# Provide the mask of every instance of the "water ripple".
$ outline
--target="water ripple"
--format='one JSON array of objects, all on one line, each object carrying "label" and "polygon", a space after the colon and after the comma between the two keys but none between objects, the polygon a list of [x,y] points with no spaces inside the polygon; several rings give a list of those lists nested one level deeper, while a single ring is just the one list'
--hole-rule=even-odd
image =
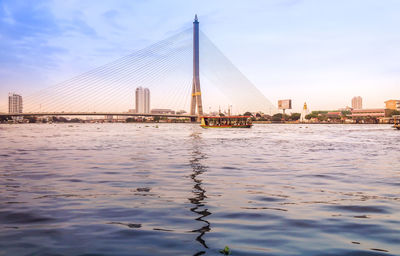
[{"label": "water ripple", "polygon": [[234,255],[331,256],[394,256],[400,253],[400,214],[399,178],[400,144],[395,142],[400,133],[385,125],[256,125],[251,129],[202,129],[196,124],[159,124],[157,130],[153,125],[139,124],[25,124],[21,125],[0,125],[0,145],[5,145],[0,150],[0,249],[1,255],[220,255],[218,251],[228,245]]}]

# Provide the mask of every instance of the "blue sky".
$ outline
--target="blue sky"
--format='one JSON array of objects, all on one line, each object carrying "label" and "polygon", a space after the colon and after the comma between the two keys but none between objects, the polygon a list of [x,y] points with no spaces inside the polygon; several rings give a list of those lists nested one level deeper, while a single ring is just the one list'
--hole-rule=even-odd
[{"label": "blue sky", "polygon": [[365,107],[375,108],[384,107],[383,101],[393,98],[400,99],[400,1],[380,0],[372,1],[358,0],[256,0],[242,1],[226,0],[212,1],[154,0],[101,1],[97,0],[75,1],[56,1],[38,0],[34,1],[0,0],[0,105],[6,103],[8,91],[28,95],[147,46],[190,26],[195,12],[199,15],[202,30],[237,67],[274,103],[279,99],[290,98],[294,100],[294,108],[298,111],[306,100],[311,109],[334,109],[349,105],[353,96],[363,96]]}]

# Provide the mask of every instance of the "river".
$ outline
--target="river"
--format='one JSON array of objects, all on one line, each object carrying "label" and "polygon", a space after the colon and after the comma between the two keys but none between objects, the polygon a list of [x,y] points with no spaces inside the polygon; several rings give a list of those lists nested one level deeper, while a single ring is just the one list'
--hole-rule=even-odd
[{"label": "river", "polygon": [[228,245],[233,256],[246,255],[320,256],[341,255],[400,255],[400,132],[387,125],[334,125],[278,124],[256,125],[250,129],[203,129],[195,124],[154,124],[130,123],[126,124],[40,124],[0,125],[0,255],[223,255],[218,252]]}]

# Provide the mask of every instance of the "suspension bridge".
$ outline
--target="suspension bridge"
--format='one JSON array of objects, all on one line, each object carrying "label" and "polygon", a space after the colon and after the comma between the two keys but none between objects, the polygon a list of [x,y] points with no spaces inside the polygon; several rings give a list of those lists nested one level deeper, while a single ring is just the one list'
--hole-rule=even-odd
[{"label": "suspension bridge", "polygon": [[[0,116],[138,116],[181,117],[193,120],[204,114],[209,114],[227,106],[237,113],[243,113],[247,111],[271,114],[276,112],[276,108],[268,100],[232,63],[199,28],[199,22],[196,14],[192,27],[181,31],[165,39],[133,53],[79,75],[68,80],[37,92],[23,98],[23,113],[16,113],[0,112]],[[176,110],[169,113],[143,113],[131,111],[135,104],[134,100],[135,87],[148,88],[151,94],[151,104],[152,108]]]}]

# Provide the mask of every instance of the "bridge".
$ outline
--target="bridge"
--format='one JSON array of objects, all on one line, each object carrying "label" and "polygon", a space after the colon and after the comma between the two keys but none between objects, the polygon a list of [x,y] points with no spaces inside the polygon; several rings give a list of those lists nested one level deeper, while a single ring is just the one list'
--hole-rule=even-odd
[{"label": "bridge", "polygon": [[[200,115],[216,113],[229,109],[229,113],[241,114],[247,111],[256,112],[260,111],[271,114],[277,110],[267,99],[223,54],[199,28],[199,21],[196,14],[192,28],[185,29],[165,39],[138,51],[96,68],[60,83],[27,96],[23,96],[23,111],[13,112],[7,112],[0,107],[0,117],[21,116],[125,116],[190,118],[194,122]],[[138,98],[136,94],[136,112],[131,111],[134,101],[134,94],[136,88],[146,88],[148,92],[148,105],[150,105],[150,94],[152,106],[158,108],[175,110],[185,114],[153,114],[148,110],[140,113],[138,105]],[[200,86],[200,73],[202,77],[202,90]],[[209,108],[203,106],[204,101]]]},{"label": "bridge", "polygon": [[162,114],[140,113],[118,112],[29,112],[25,113],[0,113],[0,116],[56,116],[121,116],[134,117],[132,116],[141,117],[165,117],[182,118],[186,118],[195,119],[199,116],[197,115],[183,114]]}]

